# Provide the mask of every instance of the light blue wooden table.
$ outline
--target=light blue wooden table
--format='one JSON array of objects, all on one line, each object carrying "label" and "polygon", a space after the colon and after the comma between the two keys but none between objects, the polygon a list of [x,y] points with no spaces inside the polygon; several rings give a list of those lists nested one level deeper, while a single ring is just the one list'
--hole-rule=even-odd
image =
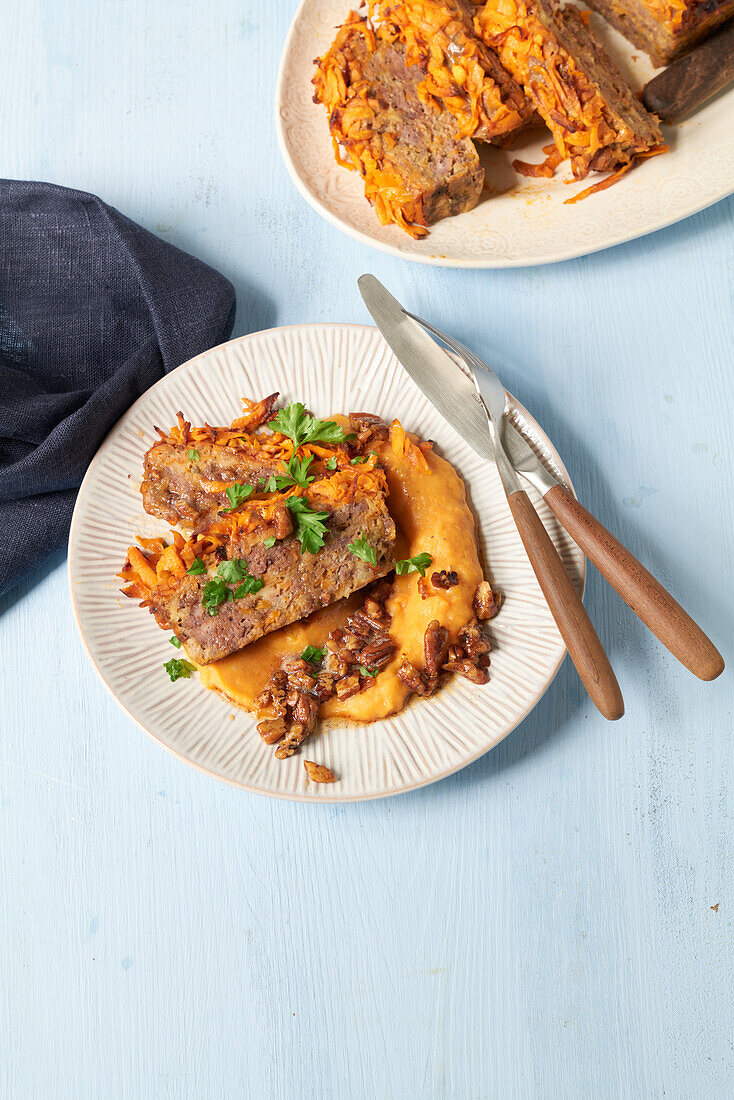
[{"label": "light blue wooden table", "polygon": [[[727,1098],[733,1096],[732,671],[710,686],[695,681],[654,641],[596,575],[589,579],[587,606],[612,657],[627,701],[627,717],[609,726],[594,712],[567,664],[535,711],[498,750],[444,783],[394,800],[336,808],[273,802],[218,785],[165,754],[117,709],[88,664],[72,623],[63,558],[1,604],[0,736],[0,1095],[9,1100],[250,1097],[254,1100],[484,1098]],[[239,305],[235,334],[296,321],[366,321],[354,280],[371,269],[401,298],[484,354],[557,442],[583,499],[685,602],[733,663],[732,489],[734,204],[730,199],[674,228],[609,252],[553,267],[503,272],[451,272],[408,265],[351,242],[318,218],[298,196],[279,159],[270,115],[277,60],[296,1],[29,2],[4,8],[2,174],[50,180],[94,191],[141,223],[220,268],[236,283]]]}]

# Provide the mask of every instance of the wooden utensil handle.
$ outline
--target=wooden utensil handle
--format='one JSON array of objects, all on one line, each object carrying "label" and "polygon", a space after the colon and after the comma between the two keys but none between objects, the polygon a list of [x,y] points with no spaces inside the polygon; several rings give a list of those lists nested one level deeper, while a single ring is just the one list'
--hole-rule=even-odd
[{"label": "wooden utensil handle", "polygon": [[508,495],[508,500],[513,517],[537,579],[572,660],[591,699],[602,714],[609,720],[619,719],[624,714],[624,704],[617,680],[592,624],[552,542],[526,493],[521,490]]},{"label": "wooden utensil handle", "polygon": [[643,622],[681,663],[702,680],[713,680],[724,670],[724,661],[717,649],[700,628],[656,579],[614,536],[560,485],[552,488],[544,498],[565,529],[610,584]]},{"label": "wooden utensil handle", "polygon": [[665,122],[678,121],[715,94],[734,79],[734,21],[717,34],[682,58],[674,62],[645,86],[642,99],[646,108],[655,113]]}]

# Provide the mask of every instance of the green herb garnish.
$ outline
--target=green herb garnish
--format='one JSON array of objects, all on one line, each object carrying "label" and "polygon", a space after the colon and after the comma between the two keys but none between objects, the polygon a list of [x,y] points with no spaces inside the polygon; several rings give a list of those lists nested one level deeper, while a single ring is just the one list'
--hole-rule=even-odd
[{"label": "green herb garnish", "polygon": [[314,511],[305,499],[293,496],[286,500],[287,506],[292,513],[296,523],[295,536],[299,540],[302,552],[315,553],[325,545],[323,536],[327,529],[323,521],[328,518],[329,513]]},{"label": "green herb garnish", "polygon": [[198,557],[196,557],[186,572],[190,575],[201,575],[207,572],[206,566],[203,560]]},{"label": "green herb garnish", "polygon": [[249,594],[256,594],[264,585],[264,581],[249,574],[245,579],[242,584],[237,587],[234,592],[235,599],[239,599]]},{"label": "green herb garnish", "polygon": [[325,646],[324,648],[316,647],[312,645],[307,645],[301,654],[302,659],[310,663],[320,663],[324,658],[327,652]]},{"label": "green herb garnish", "polygon": [[326,469],[334,471],[337,467],[337,461],[336,456],[333,456],[327,460],[325,464]]},{"label": "green herb garnish", "polygon": [[377,556],[375,548],[366,542],[363,531],[359,538],[348,545],[348,549],[357,557],[374,567],[377,565]]},{"label": "green herb garnish", "polygon": [[220,563],[217,568],[217,574],[226,582],[232,584],[237,583],[250,575],[246,560],[242,559],[230,559]]},{"label": "green herb garnish", "polygon": [[267,548],[271,548],[277,540],[274,536],[269,536],[271,537],[266,537],[263,541],[263,545]]},{"label": "green herb garnish", "polygon": [[297,448],[303,443],[318,441],[328,443],[342,442],[345,438],[343,428],[335,422],[318,420],[307,413],[304,405],[300,402],[294,402],[279,411],[273,421],[268,424],[271,430],[279,432],[291,439]]},{"label": "green herb garnish", "polygon": [[187,451],[187,456],[192,463],[200,461],[200,455],[197,450],[192,448]]},{"label": "green herb garnish", "polygon": [[358,456],[350,460],[350,465],[362,464],[366,462],[368,458]]},{"label": "green herb garnish", "polygon": [[230,502],[231,507],[224,509],[223,512],[230,512],[234,510],[241,504],[250,497],[255,490],[255,485],[236,483],[226,489],[226,494]]},{"label": "green herb garnish", "polygon": [[234,594],[221,577],[216,577],[205,584],[202,590],[202,602],[208,614],[212,616],[216,616],[221,604],[234,599]]},{"label": "green herb garnish", "polygon": [[359,671],[361,675],[372,678],[378,674],[379,669],[369,670],[363,666],[359,666]]},{"label": "green herb garnish", "polygon": [[251,575],[246,561],[242,559],[233,559],[220,563],[217,570],[219,576],[229,583],[238,585],[234,591],[234,598],[239,599],[248,594],[253,594],[259,591],[264,585],[264,581]]},{"label": "green herb garnish", "polygon": [[163,665],[170,678],[171,682],[174,682],[180,678],[189,678],[192,672],[196,671],[196,666],[185,660],[181,659],[171,659]]},{"label": "green herb garnish", "polygon": [[424,578],[426,570],[432,563],[433,560],[430,554],[422,553],[411,558],[397,561],[395,565],[395,570],[398,575],[402,575],[417,572]]},{"label": "green herb garnish", "polygon": [[289,476],[280,476],[272,475],[267,479],[262,479],[263,492],[276,492],[290,487],[293,483],[293,479]]},{"label": "green herb garnish", "polygon": [[180,640],[175,636],[174,636],[169,639],[170,644],[172,644],[175,648],[180,649],[182,644]]},{"label": "green herb garnish", "polygon": [[288,474],[293,483],[301,487],[306,488],[309,484],[315,480],[314,476],[307,476],[307,471],[313,460],[314,455],[308,455],[302,459],[298,458],[295,451],[288,464]]}]

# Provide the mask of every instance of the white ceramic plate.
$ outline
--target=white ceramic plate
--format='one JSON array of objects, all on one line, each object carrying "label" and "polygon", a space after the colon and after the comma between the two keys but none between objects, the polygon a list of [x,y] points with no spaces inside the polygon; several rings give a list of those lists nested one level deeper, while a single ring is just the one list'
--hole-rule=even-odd
[{"label": "white ceramic plate", "polygon": [[[493,188],[473,211],[439,222],[421,242],[393,226],[381,227],[364,196],[361,177],[335,164],[324,108],[312,102],[313,59],[326,51],[351,6],[348,0],[302,0],[284,47],[276,95],[276,123],[281,151],[296,186],[315,209],[344,232],[383,251],[423,263],[441,266],[480,268],[525,266],[548,263],[583,255],[647,234],[691,215],[734,191],[734,87],[717,98],[680,125],[665,131],[672,151],[643,163],[610,188],[570,207],[563,201],[601,176],[567,186],[561,181],[571,176],[566,163],[554,180],[530,180],[517,175],[510,165],[513,158],[538,163],[544,158],[540,147],[551,140],[548,133],[507,152],[489,147],[484,155],[488,182]],[[647,57],[609,27],[601,17],[592,14],[592,25],[634,88],[641,88],[654,72]]]},{"label": "white ceramic plate", "polygon": [[[378,797],[405,791],[444,777],[485,753],[505,737],[540,699],[560,665],[566,651],[526,558],[495,469],[482,461],[441,417],[410,380],[375,329],[361,326],[318,324],[273,329],[224,344],[184,364],[156,384],[133,405],[102,444],[84,479],[74,512],[69,545],[69,571],[72,601],[79,629],[92,662],[114,697],[133,719],[165,748],[215,777],[261,794],[314,801],[343,801]],[[282,762],[262,741],[248,712],[234,711],[223,699],[201,687],[196,677],[171,683],[162,666],[174,654],[167,637],[145,610],[119,593],[117,574],[135,534],[165,534],[166,524],[143,513],[139,489],[143,456],[153,437],[153,424],[169,427],[180,408],[193,423],[227,424],[240,412],[240,396],[259,396],[277,390],[288,400],[300,399],[320,414],[367,409],[402,422],[425,438],[431,438],[465,478],[480,525],[480,541],[488,576],[506,597],[501,612],[491,625],[493,647],[490,683],[482,688],[456,677],[432,699],[415,702],[398,716],[366,726],[340,724],[322,730],[309,742],[307,756],[331,767],[340,778],[333,786],[307,785],[302,753]],[[539,510],[577,584],[584,584],[584,558],[541,501]],[[567,481],[565,470],[547,438],[521,407],[512,402],[513,418],[552,469]]]}]

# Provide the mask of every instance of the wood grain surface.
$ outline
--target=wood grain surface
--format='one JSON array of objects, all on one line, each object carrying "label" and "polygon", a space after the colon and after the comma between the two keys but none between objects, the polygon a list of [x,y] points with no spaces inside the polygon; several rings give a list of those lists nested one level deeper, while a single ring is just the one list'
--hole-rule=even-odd
[{"label": "wood grain surface", "polygon": [[[220,786],[167,756],[121,713],[95,677],[75,635],[61,557],[0,605],[0,1096],[9,1100],[251,1097],[255,1100],[445,1100],[729,1099],[733,1082],[732,682],[729,670],[709,685],[688,675],[592,570],[585,601],[625,693],[626,716],[612,726],[596,713],[568,662],[531,716],[491,755],[434,787],[388,801],[335,808],[272,802]],[[348,241],[304,204],[280,164],[270,115],[277,61],[295,1],[222,0],[217,4],[31,0],[4,9],[3,172],[12,177],[45,179],[94,191],[147,227],[222,269],[237,285],[236,333],[309,320],[367,321],[355,278],[372,270],[401,301],[477,350],[549,432],[565,459],[582,500],[678,597],[731,661],[734,636],[732,298],[734,201],[728,200],[669,230],[602,254],[553,267],[480,273],[419,268]]]}]

